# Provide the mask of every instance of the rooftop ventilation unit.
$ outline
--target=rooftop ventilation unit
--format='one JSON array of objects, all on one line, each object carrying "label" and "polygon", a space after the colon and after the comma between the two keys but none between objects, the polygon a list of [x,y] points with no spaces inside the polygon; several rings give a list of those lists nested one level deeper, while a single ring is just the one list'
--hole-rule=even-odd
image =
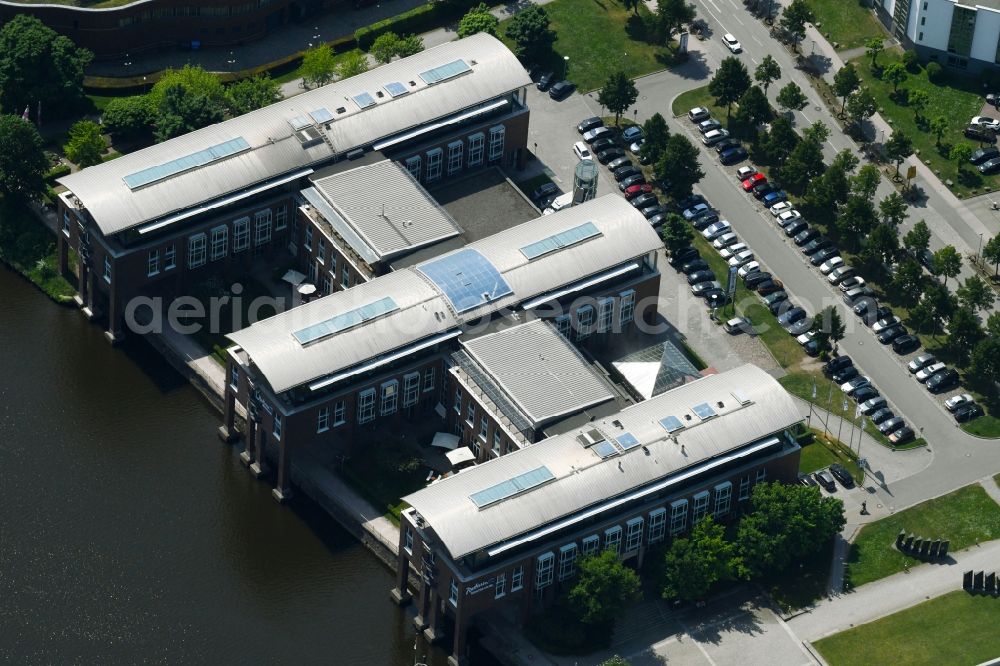
[{"label": "rooftop ventilation unit", "polygon": [[295,136],[302,146],[304,148],[309,148],[319,144],[323,143],[323,136],[317,128],[311,126],[295,132]]}]

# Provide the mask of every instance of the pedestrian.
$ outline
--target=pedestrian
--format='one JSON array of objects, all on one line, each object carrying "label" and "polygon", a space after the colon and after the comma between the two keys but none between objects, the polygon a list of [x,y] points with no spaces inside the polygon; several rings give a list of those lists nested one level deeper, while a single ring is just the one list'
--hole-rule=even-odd
[{"label": "pedestrian", "polygon": [[867,515],[867,508],[866,501],[863,501],[861,505],[861,509],[860,513],[863,515]]}]

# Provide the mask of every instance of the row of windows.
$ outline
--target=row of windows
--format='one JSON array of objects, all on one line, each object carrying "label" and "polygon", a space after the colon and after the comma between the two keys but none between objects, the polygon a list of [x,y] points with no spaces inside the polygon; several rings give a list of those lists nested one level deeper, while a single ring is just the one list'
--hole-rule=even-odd
[{"label": "row of windows", "polygon": [[[614,297],[605,297],[597,300],[597,309],[590,305],[585,305],[577,309],[575,319],[568,314],[557,316],[554,321],[557,330],[566,338],[580,342],[595,333],[605,333],[611,330],[614,320]],[[633,321],[635,308],[635,290],[629,290],[618,294],[619,305],[618,324],[621,330]]]},{"label": "row of windows", "polygon": [[[229,253],[230,232],[228,225],[224,224],[211,228],[208,233],[202,232],[188,237],[188,248],[187,260],[189,268],[197,268],[206,264],[209,260],[216,261],[226,258]],[[271,241],[273,220],[273,231],[283,231],[287,226],[287,206],[281,205],[275,209],[273,217],[271,208],[255,212],[253,219],[253,246],[263,246]],[[250,247],[251,231],[251,218],[247,216],[232,221],[232,254],[243,252]],[[148,257],[148,275],[152,276],[159,272],[157,250],[150,250]]]},{"label": "row of windows", "polygon": [[[403,376],[402,397],[402,408],[408,408],[417,404],[421,390],[425,392],[433,391],[435,387],[435,368],[431,367],[425,370],[422,380],[419,372],[408,373]],[[378,412],[382,417],[395,413],[400,405],[400,388],[398,380],[394,379],[381,383],[378,392]],[[356,422],[360,425],[372,422],[376,415],[376,389],[372,387],[359,392],[356,397]],[[322,406],[317,413],[317,433],[325,432],[330,429],[331,408]],[[332,410],[333,428],[346,423],[346,401],[337,401]]]},{"label": "row of windows", "polygon": [[[481,456],[484,445],[491,442],[490,453],[497,458],[502,455],[502,450],[503,435],[501,430],[498,426],[494,427],[492,440],[489,436],[489,429],[490,419],[485,411],[478,415],[477,423],[477,407],[475,402],[470,399],[466,407],[465,421],[469,427],[475,430],[478,427],[470,445],[477,459]],[[457,415],[461,417],[462,411],[463,392],[460,386],[456,384],[454,409]],[[460,418],[456,424],[456,434],[461,430]]]},{"label": "row of windows", "polygon": [[[468,143],[467,160],[464,165],[470,168],[483,165],[485,135],[481,132],[466,137],[466,141],[457,140],[447,144],[447,175],[453,175],[462,169],[466,142]],[[426,165],[421,155],[415,155],[405,159],[405,165],[408,171],[416,180],[431,183],[441,178],[445,168],[443,148],[435,148],[425,152]],[[505,126],[499,125],[490,128],[487,160],[491,163],[502,159],[505,139]]]},{"label": "row of windows", "polygon": [[[519,591],[523,589],[524,571],[523,565],[519,565],[510,570],[510,593]],[[499,599],[505,596],[508,592],[507,585],[507,571],[497,573],[494,582],[494,595],[495,599]],[[449,601],[453,607],[457,607],[458,603],[458,588],[456,580],[452,578],[450,586]],[[412,537],[408,541],[412,550]]]},{"label": "row of windows", "polygon": [[271,4],[277,0],[255,0],[257,1],[231,6],[187,6],[169,7],[145,10],[133,16],[126,16],[119,19],[118,23],[120,27],[124,27],[166,18],[200,17],[224,17],[246,15]]}]

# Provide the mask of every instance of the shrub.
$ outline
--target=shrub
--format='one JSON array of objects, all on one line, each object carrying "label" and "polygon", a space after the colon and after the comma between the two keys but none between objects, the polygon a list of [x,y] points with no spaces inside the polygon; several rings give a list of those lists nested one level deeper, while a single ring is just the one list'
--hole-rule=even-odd
[{"label": "shrub", "polygon": [[916,51],[911,49],[904,52],[902,58],[903,64],[907,70],[914,73],[919,71],[919,59]]},{"label": "shrub", "polygon": [[358,29],[354,35],[358,48],[369,51],[376,38],[388,32],[394,32],[398,34],[419,34],[441,25],[448,21],[461,15],[461,8],[448,3],[437,2],[426,4],[386,19]]},{"label": "shrub", "polygon": [[940,83],[943,71],[941,65],[935,62],[930,62],[926,67],[927,78],[934,84]]}]

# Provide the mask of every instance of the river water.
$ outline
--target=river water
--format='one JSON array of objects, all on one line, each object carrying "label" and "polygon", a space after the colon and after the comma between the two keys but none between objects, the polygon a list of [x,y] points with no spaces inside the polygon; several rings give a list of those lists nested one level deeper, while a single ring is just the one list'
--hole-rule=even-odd
[{"label": "river water", "polygon": [[[238,460],[239,448],[222,444],[214,434],[221,417],[143,341],[133,338],[115,349],[75,309],[57,306],[21,278],[0,265],[0,663],[286,663],[381,666],[414,664],[414,635],[409,615],[388,600],[394,578],[382,564],[312,503],[300,496],[284,507],[272,500],[268,484],[254,480]],[[445,657],[437,650],[425,661],[443,665]]]}]

